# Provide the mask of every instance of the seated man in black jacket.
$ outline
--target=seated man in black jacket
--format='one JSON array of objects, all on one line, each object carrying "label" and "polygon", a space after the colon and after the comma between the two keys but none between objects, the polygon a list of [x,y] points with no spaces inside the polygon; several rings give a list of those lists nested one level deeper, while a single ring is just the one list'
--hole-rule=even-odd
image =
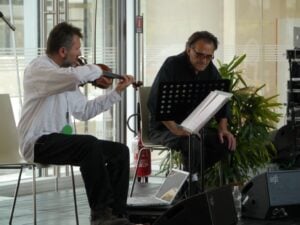
[{"label": "seated man in black jacket", "polygon": [[[188,139],[189,133],[178,125],[183,121],[158,121],[155,117],[159,85],[162,82],[185,81],[218,80],[222,78],[211,60],[214,58],[214,53],[218,45],[218,40],[214,35],[206,31],[195,32],[190,36],[187,42],[185,51],[178,55],[167,58],[161,67],[156,77],[152,86],[148,102],[148,107],[151,115],[150,120],[149,137],[152,142],[156,144],[161,144],[182,152],[183,156],[183,165],[185,170],[188,170],[188,157],[189,143]],[[204,167],[208,168],[221,159],[229,152],[235,150],[236,146],[236,139],[228,129],[228,104],[218,112],[215,117],[218,123],[218,130],[209,129],[205,129],[204,136]],[[191,149],[192,154],[191,165],[192,181],[191,194],[195,194],[199,192],[198,172],[201,170],[200,149],[200,139],[193,137]]]}]

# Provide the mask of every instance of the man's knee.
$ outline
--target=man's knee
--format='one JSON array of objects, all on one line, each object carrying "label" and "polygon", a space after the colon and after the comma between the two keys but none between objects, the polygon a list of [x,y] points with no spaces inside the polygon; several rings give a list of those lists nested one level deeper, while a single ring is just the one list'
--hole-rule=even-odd
[{"label": "man's knee", "polygon": [[114,157],[120,159],[120,160],[124,160],[129,161],[129,148],[124,144],[117,142],[112,142],[110,143],[111,147],[111,151],[113,151],[113,153]]},{"label": "man's knee", "polygon": [[129,160],[129,149],[125,144],[119,143],[118,142],[119,146],[120,152],[121,153],[123,157],[121,158],[128,160]]},{"label": "man's knee", "polygon": [[93,145],[98,142],[98,140],[95,136],[89,135],[77,135],[86,141],[84,142],[87,144]]}]

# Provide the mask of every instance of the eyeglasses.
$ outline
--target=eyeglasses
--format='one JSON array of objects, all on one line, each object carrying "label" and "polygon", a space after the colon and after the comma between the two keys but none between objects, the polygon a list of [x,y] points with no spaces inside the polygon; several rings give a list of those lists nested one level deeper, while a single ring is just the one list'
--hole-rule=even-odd
[{"label": "eyeglasses", "polygon": [[194,48],[192,48],[197,58],[201,59],[212,60],[214,57],[214,55],[205,54],[201,52],[196,51],[196,49]]}]

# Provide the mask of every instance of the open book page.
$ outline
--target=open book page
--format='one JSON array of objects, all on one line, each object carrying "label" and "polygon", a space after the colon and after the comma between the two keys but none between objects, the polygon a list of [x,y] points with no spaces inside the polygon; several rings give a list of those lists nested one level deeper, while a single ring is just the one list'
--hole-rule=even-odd
[{"label": "open book page", "polygon": [[[194,109],[188,117],[195,118],[196,118],[198,114],[202,112],[214,99],[217,95],[217,93],[213,91],[211,91],[204,100],[202,100],[200,104],[195,108],[197,109]],[[191,121],[189,121],[193,123],[195,122]],[[187,120],[186,118],[185,120]]]},{"label": "open book page", "polygon": [[204,127],[207,122],[224,106],[226,102],[228,102],[232,94],[227,92],[219,91],[212,91],[193,111],[181,124],[182,127],[188,131],[194,134],[198,134],[199,130],[203,127]]}]

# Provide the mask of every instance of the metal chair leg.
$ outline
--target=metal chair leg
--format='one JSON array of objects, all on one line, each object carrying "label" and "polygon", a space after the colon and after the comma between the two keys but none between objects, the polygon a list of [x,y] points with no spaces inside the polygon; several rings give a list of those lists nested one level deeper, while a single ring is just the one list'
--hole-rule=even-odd
[{"label": "metal chair leg", "polygon": [[53,169],[54,169],[55,181],[55,191],[58,192],[59,188],[59,184],[58,184],[60,172],[60,167],[56,165],[55,165]]},{"label": "metal chair leg", "polygon": [[32,185],[33,199],[33,205],[34,221],[33,220],[34,225],[38,224],[37,223],[37,219],[36,206],[36,178],[35,169],[35,165],[32,165],[33,175],[32,173],[33,181]]},{"label": "metal chair leg", "polygon": [[137,176],[138,165],[139,165],[141,157],[141,153],[145,150],[147,149],[145,148],[141,148],[139,151],[138,155],[138,159],[137,162],[134,176],[132,185],[130,195],[131,198],[133,194],[133,193],[136,180]]},{"label": "metal chair leg", "polygon": [[73,166],[70,166],[71,168],[72,184],[73,191],[74,203],[75,210],[76,224],[79,225],[78,211],[77,206],[76,192],[75,187],[75,180],[74,175]]},{"label": "metal chair leg", "polygon": [[173,167],[173,154],[171,149],[169,150],[170,158],[170,167],[169,172]]},{"label": "metal chair leg", "polygon": [[11,225],[12,223],[14,211],[15,209],[16,201],[18,194],[20,183],[21,178],[23,169],[23,167],[21,167],[20,170],[19,174],[18,179],[17,185],[15,190],[14,199],[12,207],[10,216],[9,223]]}]

